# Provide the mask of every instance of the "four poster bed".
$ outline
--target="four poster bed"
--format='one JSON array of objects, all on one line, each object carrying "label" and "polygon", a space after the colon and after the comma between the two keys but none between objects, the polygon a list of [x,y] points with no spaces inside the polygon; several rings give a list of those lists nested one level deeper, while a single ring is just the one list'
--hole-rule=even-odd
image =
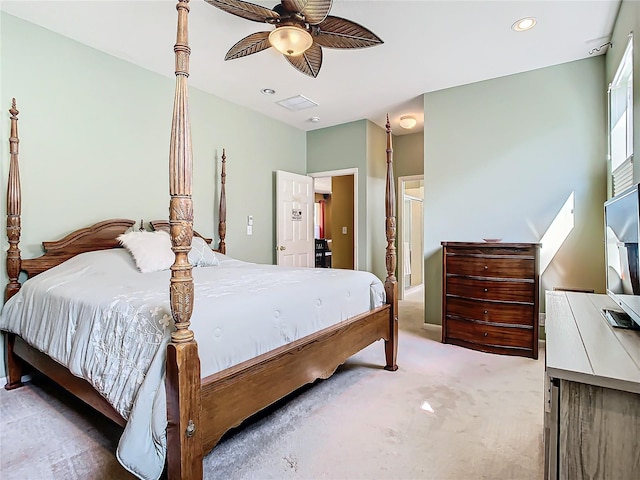
[{"label": "four poster bed", "polygon": [[[169,237],[172,265],[151,273],[142,273],[135,253],[122,239],[136,222],[125,219],[108,220],[74,232],[55,242],[43,242],[45,254],[35,259],[21,259],[19,247],[21,229],[21,197],[18,158],[18,111],[14,102],[11,109],[10,166],[7,196],[8,278],[1,326],[6,338],[8,380],[5,389],[20,387],[25,362],[36,368],[124,428],[117,454],[123,466],[142,478],[158,478],[166,464],[169,479],[201,479],[203,474],[202,459],[228,431],[250,416],[306,384],[331,375],[346,359],[377,340],[384,339],[386,370],[396,371],[398,331],[395,238],[395,198],[392,165],[391,129],[387,118],[386,236],[386,278],[384,284],[368,273],[329,269],[292,269],[252,264],[225,256],[226,216],[224,154],[219,221],[220,244],[212,262],[201,265],[191,257],[199,236],[193,229],[191,189],[192,164],[187,95],[188,59],[187,28],[188,0],[179,0],[176,53],[176,90],[170,148],[170,196],[169,221],[151,221],[155,233]],[[255,350],[238,348],[230,331],[246,337],[255,330],[265,330],[252,336]],[[39,324],[52,315],[56,331],[68,322],[70,331],[58,338]],[[128,464],[145,455],[138,450],[141,442],[155,459],[143,467]],[[76,320],[69,312],[88,310],[93,316],[90,321]],[[247,324],[265,310],[273,317],[264,322]],[[320,294],[321,282],[330,284],[334,290]],[[301,298],[297,309],[288,313],[288,306]],[[137,425],[152,436],[141,439]],[[17,280],[22,271],[29,279],[22,283]],[[292,317],[306,317],[308,323],[293,321]],[[81,333],[90,340],[82,344]]]}]

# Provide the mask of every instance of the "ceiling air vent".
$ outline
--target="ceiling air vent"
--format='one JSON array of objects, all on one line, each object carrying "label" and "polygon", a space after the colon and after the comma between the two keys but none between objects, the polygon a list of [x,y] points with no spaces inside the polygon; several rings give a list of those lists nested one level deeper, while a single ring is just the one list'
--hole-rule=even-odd
[{"label": "ceiling air vent", "polygon": [[298,95],[276,102],[276,103],[286,108],[291,111],[297,111],[316,106],[318,106],[318,104],[302,95]]}]

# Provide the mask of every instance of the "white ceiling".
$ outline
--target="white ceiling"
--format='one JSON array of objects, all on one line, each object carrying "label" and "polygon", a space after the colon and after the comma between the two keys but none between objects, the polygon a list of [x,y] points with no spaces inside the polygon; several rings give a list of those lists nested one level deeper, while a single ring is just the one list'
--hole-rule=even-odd
[{"label": "white ceiling", "polygon": [[[410,133],[423,129],[423,93],[591,57],[589,52],[610,40],[620,0],[472,0],[468,1],[448,0],[334,0],[331,15],[347,18],[368,28],[384,40],[383,45],[357,50],[324,49],[323,67],[316,79],[298,73],[274,48],[232,61],[223,61],[227,50],[240,39],[253,32],[271,30],[270,26],[246,20],[224,12],[200,0],[191,0],[189,20],[191,54],[190,85],[305,131],[365,119],[384,127],[385,115],[389,113],[394,134]],[[177,13],[174,0],[46,1],[1,1],[0,8],[6,12],[163,75],[173,76]],[[320,105],[293,113],[274,102],[301,94]],[[526,16],[536,17],[537,25],[531,31],[516,33],[510,27],[516,20]],[[400,129],[398,122],[402,114],[414,114],[419,125],[412,131]],[[270,97],[261,93],[262,88],[272,88],[277,92]],[[278,0],[253,2],[271,8]],[[319,116],[320,122],[314,123],[308,119]],[[592,55],[605,53],[605,47]]]}]

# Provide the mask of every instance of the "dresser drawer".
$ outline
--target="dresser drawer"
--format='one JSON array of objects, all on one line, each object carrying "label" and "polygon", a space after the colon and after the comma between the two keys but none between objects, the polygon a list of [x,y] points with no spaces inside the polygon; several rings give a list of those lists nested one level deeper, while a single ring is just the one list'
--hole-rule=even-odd
[{"label": "dresser drawer", "polygon": [[489,245],[485,243],[478,244],[458,244],[454,246],[446,246],[448,252],[462,255],[477,256],[489,255],[490,256],[522,256],[535,257],[537,254],[537,248],[536,244],[520,244],[516,246],[505,244],[495,244]]},{"label": "dresser drawer", "polygon": [[449,319],[447,323],[447,340],[452,339],[473,343],[493,346],[508,347],[527,349],[532,349],[533,339],[531,328],[510,327],[489,325],[465,320],[453,319]]},{"label": "dresser drawer", "polygon": [[474,257],[462,255],[447,255],[445,265],[447,274],[482,277],[526,279],[530,279],[534,277],[535,273],[535,259],[526,257],[507,257],[509,256],[496,257],[486,256]]},{"label": "dresser drawer", "polygon": [[534,322],[534,304],[501,303],[465,298],[454,297],[447,294],[446,305],[446,317],[454,316],[468,319],[494,323],[499,323],[519,325],[533,326]]},{"label": "dresser drawer", "polygon": [[505,301],[526,302],[531,302],[535,292],[535,285],[533,281],[502,281],[485,279],[483,280],[467,277],[449,276],[446,281],[448,294],[479,299],[484,300],[485,299]]}]

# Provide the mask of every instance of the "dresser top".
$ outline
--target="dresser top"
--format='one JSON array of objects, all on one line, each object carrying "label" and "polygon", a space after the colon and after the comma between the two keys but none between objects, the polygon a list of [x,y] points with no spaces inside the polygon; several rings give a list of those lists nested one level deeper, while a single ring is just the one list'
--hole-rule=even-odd
[{"label": "dresser top", "polygon": [[478,242],[460,242],[442,241],[441,244],[442,246],[451,247],[506,247],[527,248],[533,246],[539,247],[541,244],[537,242],[484,242],[486,241]]},{"label": "dresser top", "polygon": [[546,308],[547,312],[545,324],[546,340],[546,359],[547,373],[551,377],[636,393],[640,393],[640,332],[615,328],[608,323],[601,312],[603,308],[616,309],[616,304],[607,295],[557,291],[546,291]]}]

